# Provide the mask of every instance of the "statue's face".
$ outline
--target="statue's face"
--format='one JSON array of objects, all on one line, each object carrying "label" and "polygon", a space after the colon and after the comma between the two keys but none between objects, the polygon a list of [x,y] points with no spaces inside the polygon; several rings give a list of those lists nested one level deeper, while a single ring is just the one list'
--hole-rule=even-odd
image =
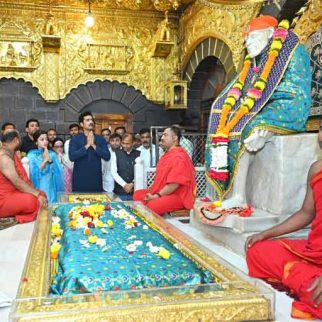
[{"label": "statue's face", "polygon": [[266,28],[268,29],[255,30],[249,33],[246,39],[246,46],[248,53],[252,58],[255,57],[261,53],[267,45],[273,33],[274,29],[272,28]]}]

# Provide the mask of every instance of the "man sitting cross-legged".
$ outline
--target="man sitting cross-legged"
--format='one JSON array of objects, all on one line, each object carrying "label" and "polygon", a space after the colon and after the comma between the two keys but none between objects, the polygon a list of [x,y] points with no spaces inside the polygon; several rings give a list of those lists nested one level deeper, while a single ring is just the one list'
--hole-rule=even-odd
[{"label": "man sitting cross-legged", "polygon": [[2,146],[0,149],[0,217],[15,217],[18,222],[22,223],[34,221],[40,208],[47,206],[47,199],[45,194],[41,191],[34,189],[31,184],[19,157],[15,152],[18,150],[21,144],[21,138],[17,130],[10,130],[2,135]]},{"label": "man sitting cross-legged", "polygon": [[161,138],[161,145],[166,151],[160,159],[157,165],[155,179],[150,189],[136,190],[133,196],[133,200],[137,201],[141,201],[148,207],[156,213],[162,215],[168,212],[183,209],[192,209],[194,204],[196,183],[195,180],[195,171],[191,159],[185,150],[181,147],[179,145],[181,135],[179,128],[173,126],[165,129]]},{"label": "man sitting cross-legged", "polygon": [[[308,174],[307,187],[306,195],[301,209],[279,225],[249,237],[246,242],[247,254],[247,262],[250,276],[264,279],[272,283],[282,284],[291,290],[296,295],[297,299],[292,305],[292,317],[301,319],[322,318],[322,159],[312,164]],[[293,240],[288,239],[266,240],[302,229],[312,223],[311,230],[307,239]],[[320,127],[318,139],[320,148],[322,148],[322,122],[320,122]]]}]

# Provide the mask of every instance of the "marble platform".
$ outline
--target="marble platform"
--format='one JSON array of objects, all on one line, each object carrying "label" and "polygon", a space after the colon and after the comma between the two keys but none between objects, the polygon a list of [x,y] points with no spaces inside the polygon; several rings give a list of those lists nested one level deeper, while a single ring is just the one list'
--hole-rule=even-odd
[{"label": "marble platform", "polygon": [[[258,209],[270,214],[282,216],[287,216],[293,213],[301,207],[305,195],[308,171],[312,163],[318,159],[322,158],[322,152],[318,145],[316,133],[303,133],[305,134],[287,135],[281,136],[275,135],[266,143],[264,148],[256,153],[250,166],[248,172],[246,186],[246,193],[247,203]],[[217,199],[216,193],[211,185],[207,182],[206,194],[212,201]]]},{"label": "marble platform", "polygon": [[319,148],[317,140],[317,134],[313,133],[306,133],[302,134],[280,136],[276,135],[266,144],[264,148],[256,154],[248,172],[246,195],[248,203],[252,205],[257,209],[281,216],[287,216],[298,210],[301,206],[305,195],[308,171],[312,163],[321,157],[321,151]]},{"label": "marble platform", "polygon": [[[270,141],[266,143],[265,148],[260,151],[255,155],[248,172],[246,191],[247,203],[253,207],[253,213],[250,217],[244,218],[233,215],[228,217],[220,224],[216,226],[210,226],[205,224],[198,218],[197,209],[200,204],[197,200],[194,210],[191,214],[190,219],[192,225],[203,232],[212,237],[223,242],[225,246],[230,248],[240,254],[244,254],[244,245],[248,236],[256,232],[262,231],[275,225],[284,220],[300,208],[303,202],[305,196],[307,181],[307,175],[311,164],[322,156],[317,141],[317,134],[311,133],[283,136],[274,136]],[[303,229],[305,230],[286,236],[290,238],[306,238],[309,229]],[[216,198],[214,192],[210,190],[208,184],[208,197],[214,201]]]},{"label": "marble platform", "polygon": [[[29,244],[33,228],[33,223],[29,224],[19,225],[0,231],[0,291],[4,292],[11,300],[15,297],[22,273],[24,262],[26,258]],[[175,226],[190,236],[207,249],[223,259],[231,265],[237,268],[242,272],[247,273],[247,268],[244,257],[237,254],[223,245],[219,240],[215,241],[202,232],[188,224],[181,223],[182,219],[174,218],[167,219]],[[291,300],[288,296],[283,293],[274,290],[276,296],[275,307],[275,321],[280,322],[286,322],[305,321],[303,320],[295,320],[290,318]],[[0,308],[0,321],[5,322],[9,321],[10,306]]]}]

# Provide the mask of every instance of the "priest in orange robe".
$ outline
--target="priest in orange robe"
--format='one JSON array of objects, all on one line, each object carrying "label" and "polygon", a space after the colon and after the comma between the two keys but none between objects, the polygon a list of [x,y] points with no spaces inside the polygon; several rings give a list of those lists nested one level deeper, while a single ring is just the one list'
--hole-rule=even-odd
[{"label": "priest in orange robe", "polygon": [[133,200],[138,201],[142,201],[145,205],[156,213],[162,215],[168,212],[184,209],[192,209],[194,205],[196,184],[194,167],[188,154],[179,144],[181,136],[180,129],[174,126],[165,129],[161,138],[161,144],[167,150],[160,159],[157,166],[155,179],[150,189],[136,190],[133,196]]},{"label": "priest in orange robe", "polygon": [[18,223],[22,223],[34,221],[40,208],[47,205],[47,201],[46,196],[43,192],[32,187],[25,170],[19,157],[16,153],[21,144],[21,139],[17,130],[10,130],[2,135],[2,146],[0,149],[0,217],[15,217]]},{"label": "priest in orange robe", "polygon": [[[322,319],[322,159],[312,164],[308,175],[307,190],[305,198],[301,209],[279,225],[249,237],[246,242],[247,256],[247,262],[249,270],[249,275],[253,277],[261,278],[273,284],[282,284],[294,294],[296,299],[292,304],[292,317],[303,319]],[[307,239],[292,240],[288,239],[270,239],[296,231],[305,227],[312,223],[311,230]],[[322,122],[320,122],[319,141],[320,148],[322,148]]]}]

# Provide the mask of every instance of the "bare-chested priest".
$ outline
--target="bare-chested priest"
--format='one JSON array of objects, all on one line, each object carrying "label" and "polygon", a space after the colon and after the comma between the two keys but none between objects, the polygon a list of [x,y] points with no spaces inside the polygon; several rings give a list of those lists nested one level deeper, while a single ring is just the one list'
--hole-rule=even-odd
[{"label": "bare-chested priest", "polygon": [[47,199],[45,193],[32,187],[25,170],[18,155],[15,153],[19,148],[21,144],[21,138],[19,132],[16,130],[9,130],[4,133],[1,138],[2,146],[0,149],[0,218],[7,217],[15,217],[18,223],[23,223],[35,220],[38,212],[41,207],[47,206]]}]

